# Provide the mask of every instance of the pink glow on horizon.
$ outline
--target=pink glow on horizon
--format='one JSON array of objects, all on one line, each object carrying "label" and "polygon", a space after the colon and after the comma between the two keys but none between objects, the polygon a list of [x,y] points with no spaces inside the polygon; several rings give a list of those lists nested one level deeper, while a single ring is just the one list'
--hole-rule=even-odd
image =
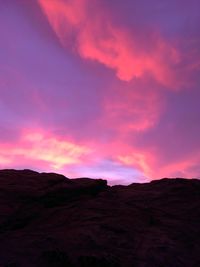
[{"label": "pink glow on horizon", "polygon": [[41,171],[53,171],[62,173],[69,177],[88,176],[108,179],[112,184],[137,182],[169,176],[200,177],[200,139],[200,107],[199,103],[200,93],[200,36],[198,26],[200,22],[199,5],[196,0],[186,1],[170,0],[162,3],[158,0],[152,0],[151,4],[144,0],[137,1],[103,0],[9,0],[0,2],[0,147],[0,168],[29,168]]}]

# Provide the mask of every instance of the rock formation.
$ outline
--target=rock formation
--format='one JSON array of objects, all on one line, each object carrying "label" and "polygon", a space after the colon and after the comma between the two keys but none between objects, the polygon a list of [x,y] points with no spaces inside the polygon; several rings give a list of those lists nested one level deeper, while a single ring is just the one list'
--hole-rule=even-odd
[{"label": "rock formation", "polygon": [[28,170],[19,171],[13,170],[1,170],[0,175],[0,267],[116,267],[200,267],[200,181],[196,179],[163,179],[144,184],[132,184],[128,186],[108,186],[106,180],[95,180],[87,178],[69,179],[61,175],[50,173],[40,173]]}]

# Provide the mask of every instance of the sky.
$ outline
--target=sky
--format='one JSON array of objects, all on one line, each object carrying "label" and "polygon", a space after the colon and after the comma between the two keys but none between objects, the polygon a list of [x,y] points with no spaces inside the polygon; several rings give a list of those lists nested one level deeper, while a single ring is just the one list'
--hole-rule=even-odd
[{"label": "sky", "polygon": [[0,168],[31,169],[43,172],[57,172],[71,178],[80,177],[103,178],[108,180],[110,184],[128,184],[136,182],[143,182],[164,177],[180,177],[191,178],[200,176],[200,25],[199,0],[90,0],[0,0]]}]

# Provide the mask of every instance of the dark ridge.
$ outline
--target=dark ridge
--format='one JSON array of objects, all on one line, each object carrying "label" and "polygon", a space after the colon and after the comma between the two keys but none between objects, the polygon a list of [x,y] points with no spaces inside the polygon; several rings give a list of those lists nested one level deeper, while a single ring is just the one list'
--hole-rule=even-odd
[{"label": "dark ridge", "polygon": [[143,184],[132,184],[128,186],[108,186],[105,180],[96,180],[87,178],[69,179],[62,175],[51,173],[40,173],[29,170],[1,170],[0,175],[0,267],[113,267],[200,267],[200,181],[196,179],[187,180],[182,178],[157,180]]}]

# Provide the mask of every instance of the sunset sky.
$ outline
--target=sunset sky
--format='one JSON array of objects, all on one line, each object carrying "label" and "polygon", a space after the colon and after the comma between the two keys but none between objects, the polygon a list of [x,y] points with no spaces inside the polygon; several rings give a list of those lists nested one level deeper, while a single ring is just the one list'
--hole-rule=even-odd
[{"label": "sunset sky", "polygon": [[200,0],[42,0],[0,0],[0,168],[33,169],[38,171],[55,172],[61,173],[71,178],[76,177],[107,178],[110,184],[141,182],[164,177],[200,177]]}]

